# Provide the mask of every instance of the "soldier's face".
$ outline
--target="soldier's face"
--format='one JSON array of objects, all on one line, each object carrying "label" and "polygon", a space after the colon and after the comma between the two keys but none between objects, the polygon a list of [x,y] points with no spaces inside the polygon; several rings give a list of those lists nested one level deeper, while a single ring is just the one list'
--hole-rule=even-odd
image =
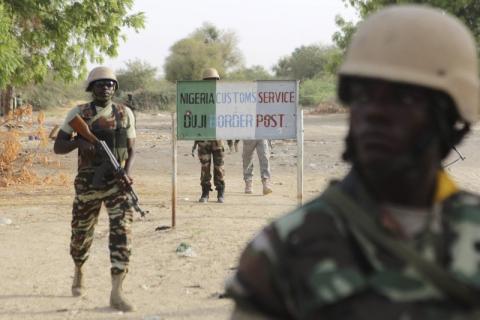
[{"label": "soldier's face", "polygon": [[114,81],[106,79],[107,80],[99,80],[94,82],[92,88],[93,94],[96,100],[102,101],[106,101],[111,100],[115,92],[116,83]]},{"label": "soldier's face", "polygon": [[350,132],[358,163],[365,168],[371,169],[376,168],[380,169],[385,166],[391,165],[395,160],[412,152],[419,144],[423,137],[431,130],[432,122],[429,111],[429,93],[424,88],[379,80],[365,79],[354,79],[349,87],[351,100]]}]

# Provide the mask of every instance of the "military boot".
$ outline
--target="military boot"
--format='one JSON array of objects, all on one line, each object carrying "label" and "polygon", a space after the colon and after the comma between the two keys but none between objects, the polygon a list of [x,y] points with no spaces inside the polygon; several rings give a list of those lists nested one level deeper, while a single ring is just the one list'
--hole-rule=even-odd
[{"label": "military boot", "polygon": [[130,303],[123,295],[123,291],[122,286],[124,278],[125,278],[126,272],[118,274],[112,274],[112,289],[110,299],[110,307],[114,308],[123,312],[129,312],[135,310],[135,306]]},{"label": "military boot", "polygon": [[202,186],[202,192],[201,196],[199,200],[199,202],[204,203],[208,202],[209,197],[209,193],[211,190],[210,186]]},{"label": "military boot", "polygon": [[253,192],[252,182],[251,180],[249,181],[245,181],[245,193],[248,194],[252,194]]},{"label": "military boot", "polygon": [[217,198],[217,202],[220,203],[224,203],[224,188],[221,188],[217,189],[218,193]]},{"label": "military boot", "polygon": [[71,291],[72,292],[72,296],[77,297],[82,296],[86,293],[85,292],[83,277],[83,272],[81,267],[75,266],[74,275]]},{"label": "military boot", "polygon": [[263,189],[263,194],[266,195],[272,193],[273,191],[270,186],[269,181],[268,179],[262,179]]}]

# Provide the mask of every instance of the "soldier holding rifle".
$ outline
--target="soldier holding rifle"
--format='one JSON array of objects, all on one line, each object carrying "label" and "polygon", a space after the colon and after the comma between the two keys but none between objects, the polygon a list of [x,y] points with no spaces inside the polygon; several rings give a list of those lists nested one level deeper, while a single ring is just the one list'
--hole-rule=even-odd
[{"label": "soldier holding rifle", "polygon": [[[127,273],[131,250],[131,228],[134,204],[126,191],[131,183],[130,174],[134,158],[134,144],[136,135],[134,116],[129,107],[112,103],[112,98],[119,85],[114,72],[105,66],[92,69],[87,79],[86,90],[92,93],[92,102],[74,107],[68,114],[55,141],[54,152],[58,154],[66,154],[78,148],[78,173],[74,181],[75,195],[72,213],[70,253],[75,264],[72,295],[81,296],[85,294],[83,266],[89,256],[89,250],[93,240],[95,227],[102,203],[104,203],[108,213],[110,224],[109,246],[110,252],[112,286],[110,304],[113,308],[123,311],[134,311],[134,306],[123,296],[122,289],[123,281]],[[99,144],[95,145],[100,140],[106,144],[122,169],[123,179],[118,179],[113,170],[104,170],[106,158],[104,152],[99,152]],[[85,131],[94,136],[89,138]],[[72,139],[75,132],[78,137]]]}]

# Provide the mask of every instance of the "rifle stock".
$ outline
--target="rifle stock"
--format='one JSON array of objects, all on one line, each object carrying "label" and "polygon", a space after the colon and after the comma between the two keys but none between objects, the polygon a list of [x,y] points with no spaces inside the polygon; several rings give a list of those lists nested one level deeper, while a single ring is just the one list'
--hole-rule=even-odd
[{"label": "rifle stock", "polygon": [[93,134],[90,130],[87,123],[78,115],[76,115],[69,123],[69,124],[74,130],[75,131],[85,139],[91,143],[95,145],[99,142],[98,138],[94,135]]}]

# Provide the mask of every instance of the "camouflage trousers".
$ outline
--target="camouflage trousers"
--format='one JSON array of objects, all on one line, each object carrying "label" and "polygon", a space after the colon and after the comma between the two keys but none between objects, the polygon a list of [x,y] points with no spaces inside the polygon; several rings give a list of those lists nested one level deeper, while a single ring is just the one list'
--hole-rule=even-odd
[{"label": "camouflage trousers", "polygon": [[201,163],[201,185],[206,187],[211,188],[211,163],[213,158],[214,169],[213,167],[214,184],[217,190],[224,190],[225,186],[224,175],[225,177],[224,162],[224,149],[222,141],[198,141],[198,156]]},{"label": "camouflage trousers", "polygon": [[109,244],[111,267],[111,274],[117,274],[128,271],[129,258],[131,253],[131,227],[133,216],[133,210],[130,204],[128,203],[126,194],[121,191],[114,180],[108,181],[106,187],[101,189],[93,189],[91,184],[94,172],[88,169],[78,173],[75,179],[74,185],[76,194],[73,205],[72,215],[70,253],[74,261],[76,266],[82,266],[89,257],[89,250],[92,244],[95,226],[97,222],[102,203],[104,203],[108,213],[109,221]]}]

